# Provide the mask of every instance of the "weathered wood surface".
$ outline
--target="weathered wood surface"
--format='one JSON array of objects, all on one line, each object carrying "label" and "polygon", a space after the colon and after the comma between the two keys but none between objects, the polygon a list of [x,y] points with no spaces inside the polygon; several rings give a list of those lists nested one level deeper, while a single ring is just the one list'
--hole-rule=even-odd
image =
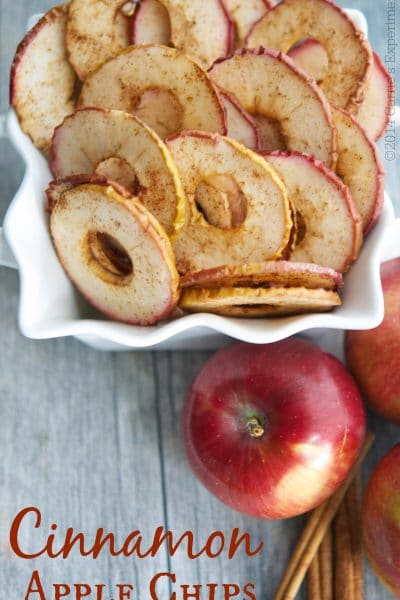
[{"label": "weathered wood surface", "polygon": [[[17,329],[18,278],[15,272],[0,269],[0,327],[2,346],[0,353],[0,600],[21,600],[33,569],[39,568],[47,585],[59,582],[118,583],[133,582],[137,591],[135,598],[148,599],[147,586],[152,576],[161,571],[174,571],[180,583],[256,583],[257,599],[270,600],[302,524],[302,519],[271,523],[244,518],[224,508],[197,484],[185,463],[179,433],[179,419],[186,392],[193,377],[207,358],[207,353],[97,353],[70,339],[45,342],[33,342],[22,338]],[[153,559],[101,558],[95,561],[74,556],[65,561],[42,559],[33,562],[17,559],[8,549],[8,530],[13,517],[21,508],[32,505],[41,508],[46,531],[51,523],[58,523],[60,531],[68,527],[87,532],[89,539],[99,527],[116,532],[120,539],[134,529],[140,529],[146,539],[150,539],[155,527],[164,525],[178,534],[191,528],[202,542],[215,529],[230,533],[235,526],[250,532],[255,542],[265,540],[265,551],[252,560],[239,557],[229,561],[226,557],[189,561],[181,551],[171,560],[164,550]],[[46,10],[53,3],[43,0],[0,0],[0,111],[6,111],[9,63],[30,14]],[[23,174],[22,164],[8,143],[2,140],[0,144],[0,222]],[[345,3],[364,11],[371,25],[371,38],[376,48],[384,55],[386,35],[386,4],[367,0],[353,0]],[[371,416],[370,427],[378,433],[378,440],[365,469],[364,480],[381,455],[400,439],[399,429]],[[365,586],[365,600],[385,600],[390,598],[367,566]],[[395,164],[386,162],[389,173],[389,190],[395,192]],[[160,598],[169,598],[167,586],[161,589]],[[38,543],[39,539],[31,540],[27,531],[26,543]]]}]

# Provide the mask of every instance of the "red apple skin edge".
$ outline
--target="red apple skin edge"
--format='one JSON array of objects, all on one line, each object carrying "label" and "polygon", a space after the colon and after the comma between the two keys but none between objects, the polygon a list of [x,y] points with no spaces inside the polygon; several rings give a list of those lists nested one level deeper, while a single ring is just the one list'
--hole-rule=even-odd
[{"label": "red apple skin edge", "polygon": [[384,322],[377,328],[367,331],[347,331],[345,344],[347,361],[353,374],[354,375],[367,402],[375,411],[388,420],[400,426],[400,257],[383,264],[381,268],[381,277],[384,294],[385,310]]},{"label": "red apple skin edge", "polygon": [[368,483],[363,502],[362,517],[363,540],[367,555],[374,570],[383,583],[387,586],[396,597],[400,599],[400,444],[398,444],[379,462]]},{"label": "red apple skin edge", "polygon": [[292,338],[278,343],[260,346],[238,343],[223,350],[212,357],[194,381],[184,411],[182,423],[185,447],[189,462],[195,474],[210,492],[233,509],[257,517],[272,519],[290,518],[310,510],[320,504],[336,490],[350,470],[360,450],[366,431],[365,414],[360,395],[352,377],[338,360],[312,343],[300,338]]}]

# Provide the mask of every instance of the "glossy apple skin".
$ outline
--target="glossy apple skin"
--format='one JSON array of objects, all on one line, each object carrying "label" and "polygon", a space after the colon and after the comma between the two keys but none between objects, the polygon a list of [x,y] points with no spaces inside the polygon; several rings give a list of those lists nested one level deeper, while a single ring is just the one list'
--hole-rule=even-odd
[{"label": "glossy apple skin", "polygon": [[346,333],[346,353],[347,361],[369,405],[382,416],[390,421],[400,425],[400,257],[383,264],[381,268],[381,273],[385,305],[385,317],[383,323],[377,328],[367,331],[351,331]]},{"label": "glossy apple skin", "polygon": [[[253,516],[271,519],[289,518],[308,511],[321,503],[334,492],[343,480],[357,457],[365,435],[365,414],[358,390],[350,374],[338,360],[312,343],[300,338],[292,338],[278,343],[258,346],[241,343],[235,344],[214,355],[196,378],[190,390],[182,421],[185,447],[190,464],[198,478],[210,492],[234,509]],[[265,430],[261,437],[252,437],[247,425],[250,418],[256,418]]]},{"label": "glossy apple skin", "polygon": [[398,444],[379,462],[370,479],[364,496],[362,513],[363,541],[369,559],[377,575],[396,597],[400,598],[400,444]]}]

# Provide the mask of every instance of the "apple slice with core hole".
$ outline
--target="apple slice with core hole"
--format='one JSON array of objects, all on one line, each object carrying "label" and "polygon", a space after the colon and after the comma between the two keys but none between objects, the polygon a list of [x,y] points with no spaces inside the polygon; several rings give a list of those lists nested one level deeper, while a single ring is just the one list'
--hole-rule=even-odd
[{"label": "apple slice with core hole", "polygon": [[50,222],[51,235],[60,261],[69,278],[91,304],[110,318],[135,325],[152,325],[168,316],[177,304],[179,279],[175,266],[173,252],[167,235],[153,216],[134,198],[128,199],[121,195],[110,185],[86,184],[64,191],[51,213]]},{"label": "apple slice with core hole", "polygon": [[168,12],[171,26],[171,39],[174,47],[184,52],[205,68],[209,67],[217,58],[227,56],[234,48],[234,24],[225,5],[224,0],[189,0],[161,0]]},{"label": "apple slice with core hole", "polygon": [[220,89],[219,95],[226,112],[227,126],[227,135],[251,149],[258,150],[260,149],[260,133],[259,128],[256,122],[249,113],[246,112],[234,96]]},{"label": "apple slice with core hole", "polygon": [[62,125],[55,130],[51,153],[51,169],[56,178],[85,173],[90,174],[96,173],[118,182],[139,198],[170,234],[183,225],[184,219],[185,201],[184,194],[177,170],[168,149],[156,133],[137,118],[124,112],[93,108],[81,109],[66,119]]},{"label": "apple slice with core hole", "polygon": [[191,59],[176,49],[155,45],[147,46],[131,46],[103,65],[84,82],[79,100],[79,107],[92,106],[121,110],[137,115],[158,133],[163,139],[169,135],[185,129],[197,129],[226,134],[226,123],[224,110],[215,87],[204,70]]},{"label": "apple slice with core hole", "polygon": [[163,4],[158,0],[141,0],[137,6],[132,24],[132,44],[153,44],[170,45],[171,41],[171,26],[168,12]]},{"label": "apple slice with core hole", "polygon": [[291,252],[290,260],[296,262],[308,262],[331,268],[339,272],[346,271],[358,255],[362,240],[362,226],[360,217],[348,189],[338,177],[321,163],[312,157],[295,153],[273,153],[264,155],[266,159],[280,174],[287,188],[290,201],[296,210],[299,230],[296,248]]},{"label": "apple slice with core hole", "polygon": [[334,120],[338,133],[338,159],[336,169],[337,173],[348,187],[362,220],[364,233],[368,232],[376,222],[381,212],[384,198],[385,176],[383,167],[380,161],[376,145],[369,137],[366,132],[353,116],[343,110],[333,109]]},{"label": "apple slice with core hole", "polygon": [[236,35],[236,45],[238,48],[244,46],[246,37],[254,24],[273,6],[272,2],[269,0],[225,0],[226,5],[233,20],[235,25]]},{"label": "apple slice with core hole", "polygon": [[[285,189],[275,170],[265,163],[262,158],[232,139],[200,132],[184,132],[168,139],[167,144],[176,163],[188,202],[187,218],[185,224],[178,232],[173,241],[178,268],[181,273],[220,266],[227,262],[240,265],[246,262],[257,262],[280,257],[288,245],[292,228],[290,208]],[[202,198],[208,194],[198,192],[205,186],[215,190],[211,217],[209,204],[202,202]]]},{"label": "apple slice with core hole", "polygon": [[[210,77],[218,86],[234,94],[244,109],[254,117],[257,123],[264,121],[279,129],[281,139],[278,150],[284,142],[285,150],[296,150],[314,155],[328,165],[334,165],[336,158],[336,142],[330,106],[316,83],[299,70],[291,59],[281,53],[261,48],[257,50],[240,50],[228,59],[217,61],[209,71]],[[264,139],[263,150],[266,147]]]},{"label": "apple slice with core hole", "polygon": [[217,289],[210,288],[202,289],[191,288],[183,290],[179,305],[182,310],[193,313],[206,312],[235,317],[264,317],[287,316],[308,312],[326,312],[341,304],[340,296],[335,292],[322,289],[314,289],[310,290],[303,287],[243,288],[237,287],[224,287]]},{"label": "apple slice with core hole", "polygon": [[85,80],[87,76],[106,61],[118,54],[122,48],[129,45],[129,27],[128,18],[121,11],[126,4],[127,0],[86,0],[70,0],[66,40],[70,62],[81,80]]},{"label": "apple slice with core hole", "polygon": [[12,65],[10,79],[10,102],[17,114],[23,131],[29,135],[35,145],[43,152],[47,153],[55,127],[61,123],[65,117],[73,112],[75,105],[73,98],[76,77],[67,59],[65,43],[65,35],[68,13],[68,6],[62,5],[50,10],[25,37],[19,45]]},{"label": "apple slice with core hole", "polygon": [[227,265],[210,269],[187,274],[181,278],[181,288],[194,287],[198,288],[233,287],[304,287],[308,289],[324,289],[335,291],[343,286],[343,276],[332,269],[313,264],[288,262],[289,261],[270,261],[262,263],[237,265]]},{"label": "apple slice with core hole", "polygon": [[[362,125],[373,140],[379,140],[386,129],[391,117],[394,98],[394,86],[393,81],[378,55],[374,51],[371,75],[366,88],[363,100],[356,114],[357,121]],[[319,82],[327,75],[329,69],[328,58],[323,46],[317,41],[310,38],[288,52],[289,56],[302,68]]]},{"label": "apple slice with core hole", "polygon": [[[113,181],[108,180],[104,177],[99,175],[77,175],[64,178],[59,178],[51,182],[45,193],[47,201],[46,207],[46,211],[51,214],[57,203],[62,197],[65,192],[82,185],[87,184],[94,184],[103,186],[112,185],[115,191],[125,198],[131,199],[132,195],[125,188]],[[98,243],[92,243],[91,250],[96,258],[101,261],[101,265],[116,275],[129,268],[129,260],[127,256],[116,243],[112,243],[110,238],[99,237]],[[92,235],[92,240],[96,240]]]},{"label": "apple slice with core hole", "polygon": [[318,40],[323,46],[329,60],[329,71],[320,84],[328,99],[333,105],[346,108],[354,113],[362,100],[370,75],[372,64],[372,51],[366,38],[344,11],[330,0],[285,0],[271,9],[262,19],[255,24],[247,39],[247,47],[254,48],[263,46],[287,53],[296,43],[304,38],[312,38]]}]

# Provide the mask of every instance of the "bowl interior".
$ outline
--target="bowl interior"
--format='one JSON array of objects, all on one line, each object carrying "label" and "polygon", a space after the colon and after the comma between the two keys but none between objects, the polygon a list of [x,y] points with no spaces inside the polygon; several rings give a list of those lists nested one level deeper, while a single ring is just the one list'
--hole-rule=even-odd
[{"label": "bowl interior", "polygon": [[[360,257],[345,277],[345,283],[342,306],[327,314],[316,314],[276,319],[235,319],[206,314],[199,314],[187,316],[151,327],[136,327],[108,321],[89,307],[72,286],[59,263],[50,238],[47,219],[44,209],[44,191],[52,177],[46,161],[21,130],[15,114],[11,109],[7,122],[8,133],[14,145],[25,161],[26,171],[22,184],[7,213],[5,224],[5,235],[19,265],[21,282],[21,291],[19,321],[22,334],[32,338],[48,338],[73,335],[97,347],[143,348],[156,346],[178,337],[184,347],[197,347],[196,340],[213,338],[213,332],[254,343],[272,342],[310,328],[363,329],[375,327],[383,319],[383,300],[379,274],[379,269],[386,232],[394,218],[390,199],[386,197],[382,217],[365,242]],[[363,15],[357,11],[349,11],[365,32],[366,24]]]}]

